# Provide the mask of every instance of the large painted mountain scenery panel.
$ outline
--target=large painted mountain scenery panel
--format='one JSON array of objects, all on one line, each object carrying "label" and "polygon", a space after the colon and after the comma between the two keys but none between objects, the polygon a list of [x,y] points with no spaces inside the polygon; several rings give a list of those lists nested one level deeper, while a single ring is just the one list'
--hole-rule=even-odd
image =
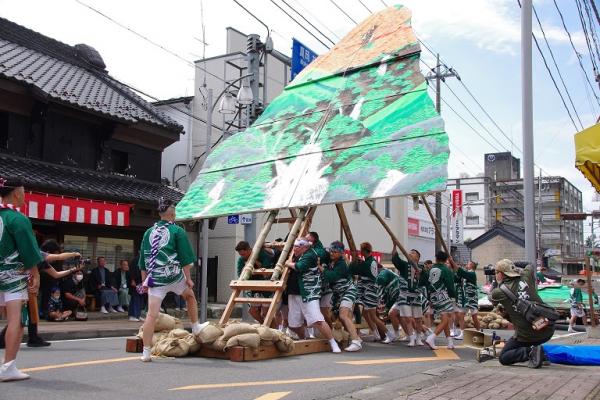
[{"label": "large painted mountain scenery panel", "polygon": [[410,25],[411,12],[406,8],[398,5],[372,15],[355,28],[327,53],[319,57],[303,70],[267,108],[251,127],[230,137],[212,151],[193,184],[177,207],[178,220],[187,220],[278,209],[425,193],[445,190],[449,149],[443,122],[427,93],[427,84],[419,68],[420,48]]}]

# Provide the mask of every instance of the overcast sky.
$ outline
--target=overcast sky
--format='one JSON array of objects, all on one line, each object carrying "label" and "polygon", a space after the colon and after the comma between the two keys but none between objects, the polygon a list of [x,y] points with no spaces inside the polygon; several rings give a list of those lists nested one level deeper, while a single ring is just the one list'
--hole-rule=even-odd
[{"label": "overcast sky", "polygon": [[[225,28],[230,26],[246,33],[258,33],[264,38],[267,30],[231,0],[118,0],[53,0],[0,0],[1,16],[71,45],[85,43],[94,47],[100,52],[111,75],[158,98],[164,99],[194,94],[194,70],[190,63],[198,59],[222,54],[225,49]],[[406,0],[401,3],[412,9],[414,26],[418,36],[435,51],[440,53],[442,60],[459,73],[463,82],[481,103],[514,145],[493,125],[456,79],[448,79],[442,90],[442,98],[481,135],[497,148],[485,142],[446,105],[442,103],[442,113],[451,142],[450,177],[457,177],[462,171],[472,175],[483,171],[483,153],[512,149],[515,156],[521,158],[520,47],[520,10],[516,0]],[[592,201],[594,189],[574,166],[574,126],[566,112],[538,53],[534,47],[534,107],[535,161],[547,174],[564,176],[584,193],[584,209],[597,209],[599,204]],[[586,82],[553,0],[536,0],[534,4],[582,125],[586,127],[592,126],[599,114],[600,107],[595,97],[600,91],[594,81],[590,59],[575,2],[568,0],[556,0],[595,91],[595,96]],[[328,50],[297,25],[268,0],[238,0],[270,27],[276,49],[289,55],[291,51],[291,38],[295,37],[320,54]],[[335,42],[354,27],[354,23],[328,0],[284,0]],[[385,8],[382,0],[335,0],[356,22],[366,18],[370,12]],[[151,44],[119,25],[87,8],[84,4],[91,6],[117,22],[144,36],[179,56],[175,56]],[[562,86],[537,24],[534,18],[534,29],[557,81]],[[479,125],[448,89],[453,90],[485,127]],[[433,55],[423,48],[422,57],[427,65],[434,65]],[[282,0],[274,0],[284,8]],[[395,2],[384,0],[389,6]]]}]

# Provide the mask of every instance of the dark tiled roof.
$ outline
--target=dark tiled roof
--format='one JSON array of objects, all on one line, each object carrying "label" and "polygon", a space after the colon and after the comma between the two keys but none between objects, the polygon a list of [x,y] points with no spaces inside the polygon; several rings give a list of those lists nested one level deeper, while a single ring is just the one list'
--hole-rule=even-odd
[{"label": "dark tiled roof", "polygon": [[507,239],[520,246],[525,247],[524,230],[523,228],[513,226],[497,222],[492,228],[469,243],[468,246],[471,250],[486,242],[494,237],[499,235]]},{"label": "dark tiled roof", "polygon": [[14,23],[4,18],[0,18],[0,76],[27,84],[35,88],[37,93],[52,100],[131,123],[141,121],[179,133],[184,128],[124,85],[111,77],[104,69],[103,63],[98,53],[86,57],[81,49],[88,46],[70,46]]},{"label": "dark tiled roof", "polygon": [[83,196],[104,200],[112,200],[120,202],[132,202],[155,203],[160,196],[178,201],[183,197],[183,193],[177,189],[157,183],[139,180],[130,177],[54,164],[18,157],[0,153],[0,170],[2,175],[8,177],[19,177],[23,179],[27,189],[59,191],[60,194]]}]

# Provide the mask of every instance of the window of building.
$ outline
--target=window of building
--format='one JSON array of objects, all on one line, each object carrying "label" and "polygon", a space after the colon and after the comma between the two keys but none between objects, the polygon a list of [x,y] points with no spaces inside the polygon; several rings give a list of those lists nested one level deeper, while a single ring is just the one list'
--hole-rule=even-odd
[{"label": "window of building", "polygon": [[0,149],[3,150],[8,149],[9,129],[9,122],[8,113],[0,113]]},{"label": "window of building", "polygon": [[468,202],[474,202],[479,200],[479,193],[477,192],[469,192],[465,194],[465,201]]},{"label": "window of building", "polygon": [[384,209],[385,217],[386,218],[391,218],[391,210],[390,199],[388,198],[386,198],[384,203],[385,211]]},{"label": "window of building", "polygon": [[[370,203],[374,210],[375,208],[376,210],[376,201],[374,200],[369,200]],[[370,211],[370,214],[372,215],[375,213],[372,211]]]},{"label": "window of building", "polygon": [[129,239],[110,238],[86,236],[68,235],[64,235],[64,251],[76,251],[81,253],[83,258],[92,258],[92,266],[96,267],[96,259],[101,256],[106,258],[106,268],[113,272],[119,266],[120,260],[131,260],[134,255],[134,241]]},{"label": "window of building", "polygon": [[466,219],[466,225],[479,225],[479,216],[467,216]]},{"label": "window of building", "polygon": [[129,170],[129,160],[128,153],[121,151],[115,150],[111,150],[111,155],[112,171],[118,173],[122,174],[126,174]]},{"label": "window of building", "polygon": [[359,213],[360,211],[360,203],[357,201],[356,200],[353,204],[353,212],[355,212]]}]

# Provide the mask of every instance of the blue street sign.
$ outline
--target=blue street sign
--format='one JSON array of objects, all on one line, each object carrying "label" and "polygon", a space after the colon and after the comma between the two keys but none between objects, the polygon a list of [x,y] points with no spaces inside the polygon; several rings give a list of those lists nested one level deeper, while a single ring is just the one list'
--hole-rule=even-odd
[{"label": "blue street sign", "polygon": [[307,47],[299,41],[293,37],[292,55],[291,76],[292,81],[298,73],[299,73],[308,65],[315,59],[319,56],[319,55]]},{"label": "blue street sign", "polygon": [[227,217],[228,224],[239,224],[239,215],[231,215]]}]

